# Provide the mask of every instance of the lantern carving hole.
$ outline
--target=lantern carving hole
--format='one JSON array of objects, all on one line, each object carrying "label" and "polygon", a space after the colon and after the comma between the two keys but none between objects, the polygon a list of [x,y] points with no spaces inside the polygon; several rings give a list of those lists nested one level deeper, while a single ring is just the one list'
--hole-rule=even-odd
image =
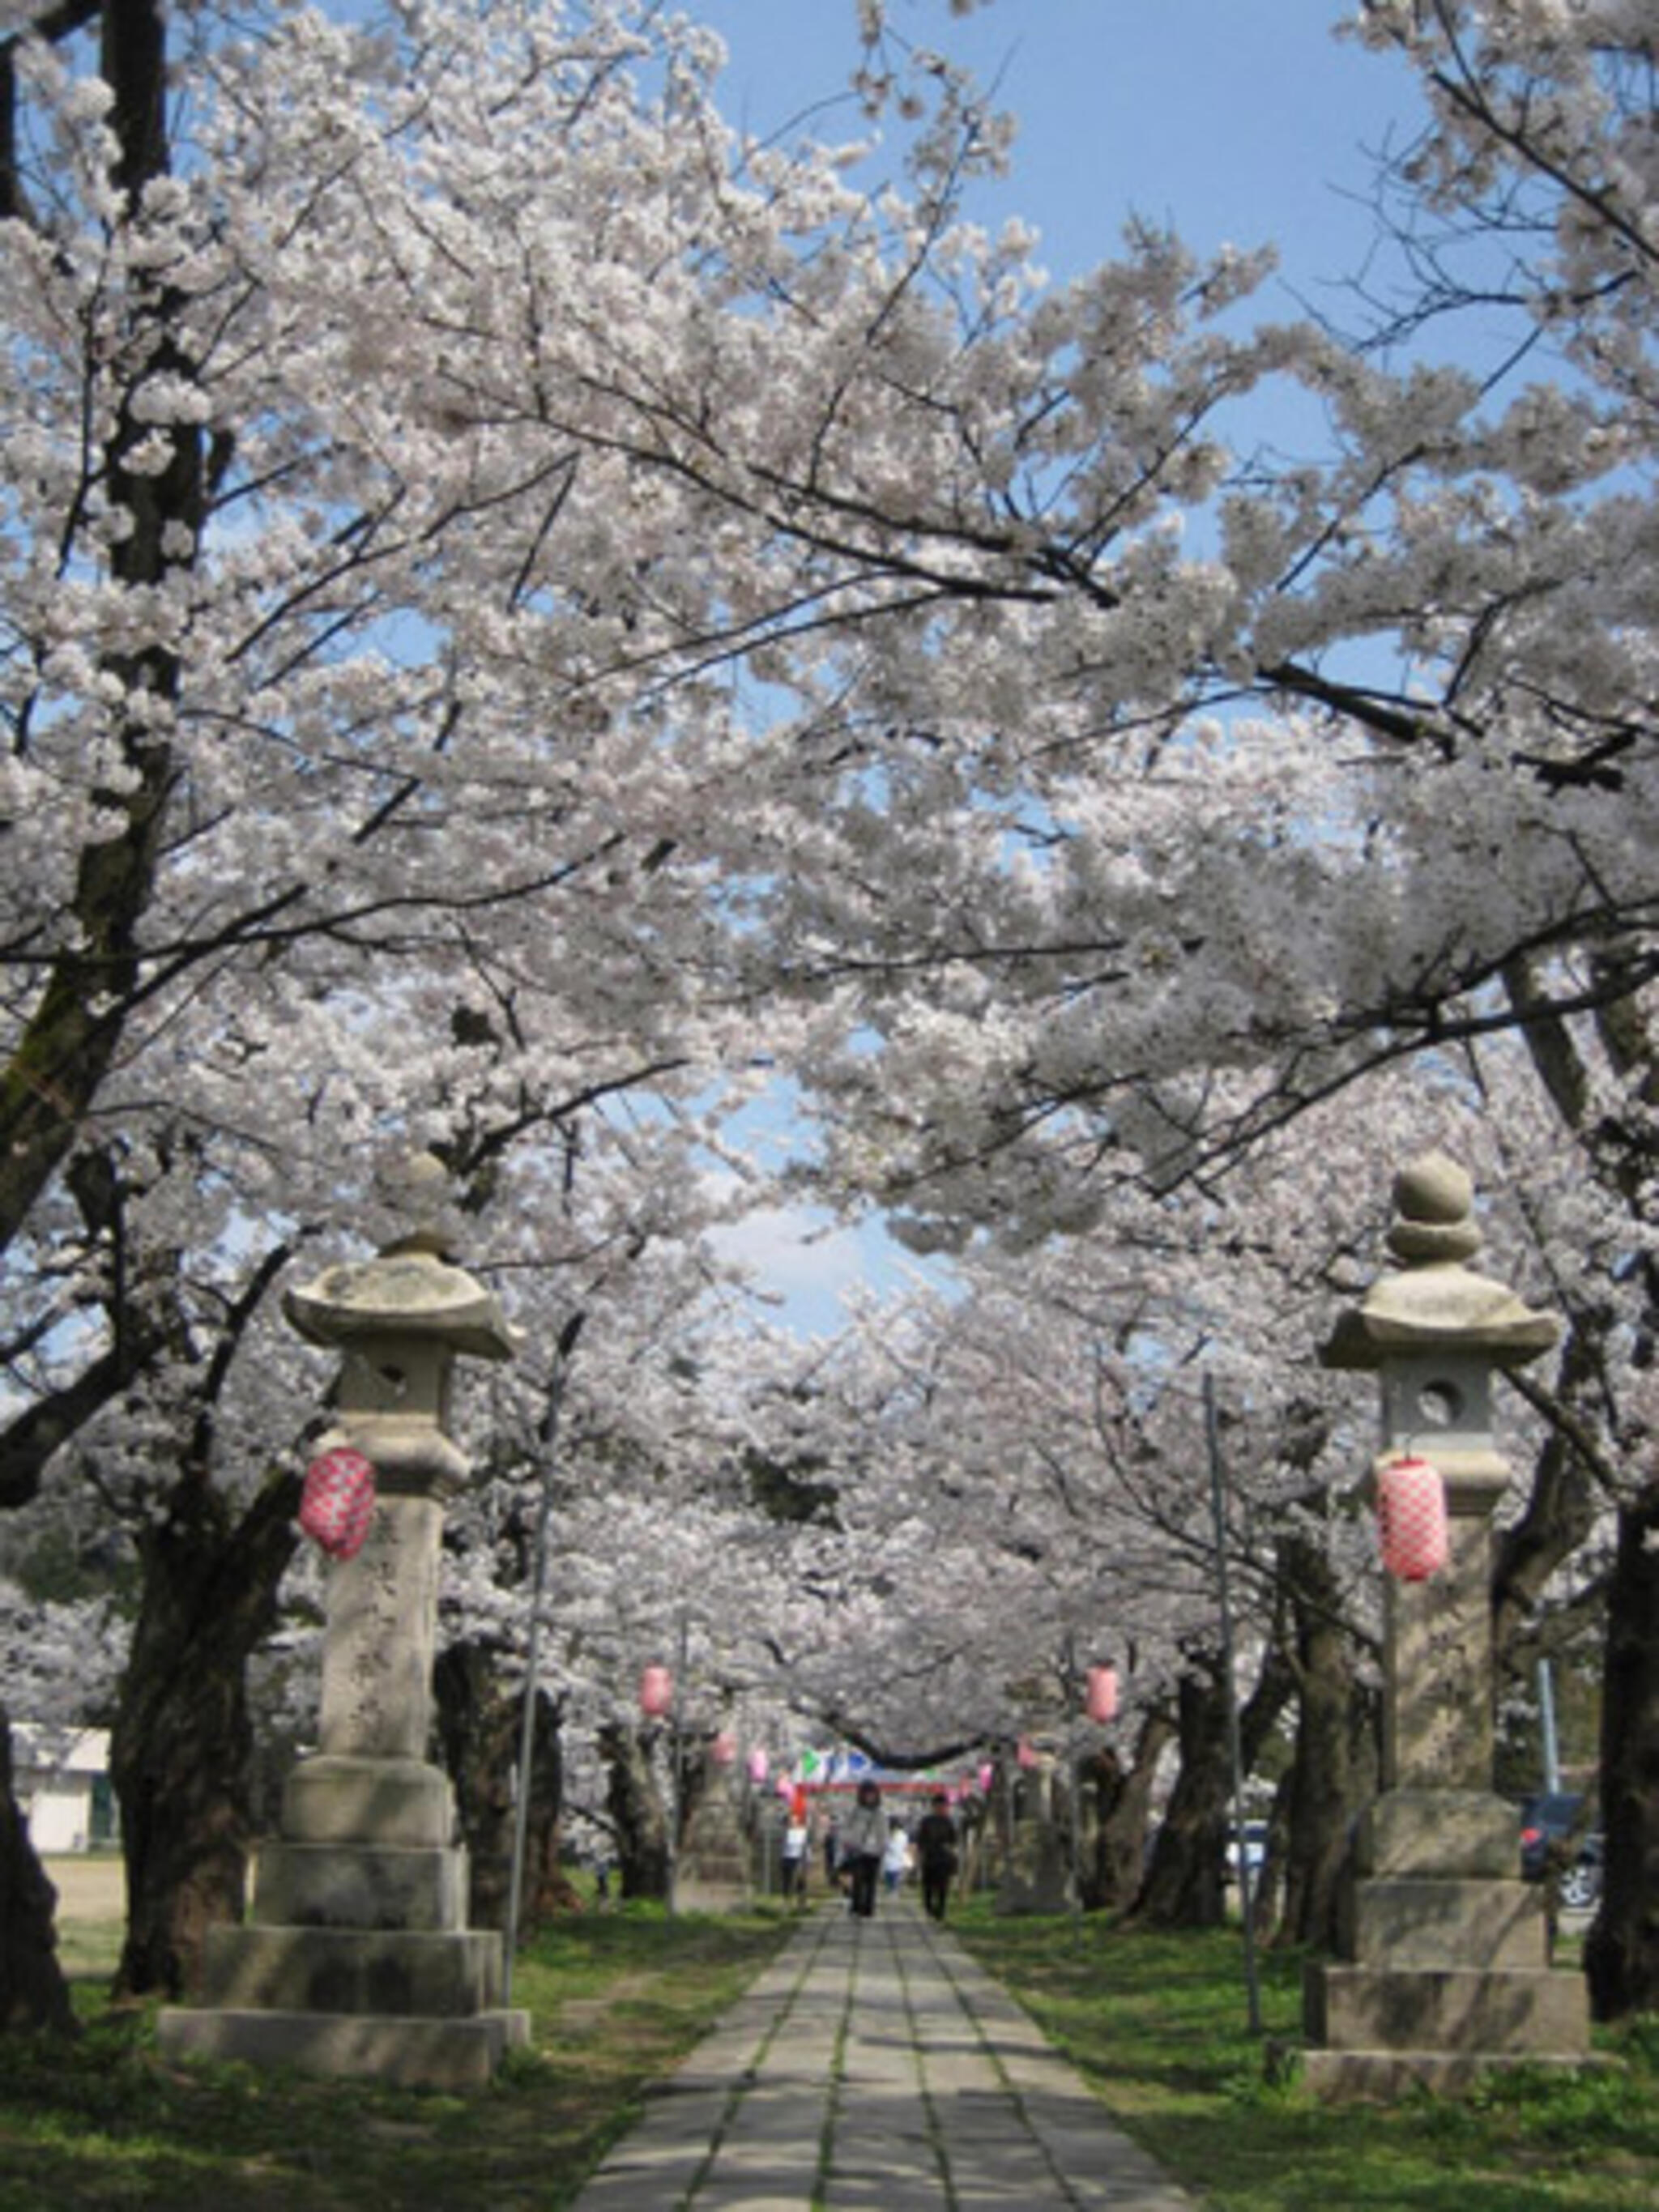
[{"label": "lantern carving hole", "polygon": [[1456,1425],[1464,1409],[1463,1395],[1451,1382],[1437,1381],[1426,1385],[1419,1393],[1419,1406],[1426,1425],[1439,1428],[1448,1428]]}]

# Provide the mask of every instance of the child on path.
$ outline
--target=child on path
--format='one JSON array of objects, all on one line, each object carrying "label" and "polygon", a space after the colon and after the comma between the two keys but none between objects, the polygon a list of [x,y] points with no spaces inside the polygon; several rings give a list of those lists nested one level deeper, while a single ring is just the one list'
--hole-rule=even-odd
[{"label": "child on path", "polygon": [[891,1826],[883,1856],[882,1871],[884,1887],[889,1896],[896,1894],[909,1869],[911,1855],[909,1836],[902,1826],[896,1821]]},{"label": "child on path", "polygon": [[783,1899],[786,1904],[794,1901],[804,1910],[806,1905],[806,1858],[808,1833],[805,1818],[797,1818],[793,1810],[788,1815],[781,1847],[781,1885]]}]

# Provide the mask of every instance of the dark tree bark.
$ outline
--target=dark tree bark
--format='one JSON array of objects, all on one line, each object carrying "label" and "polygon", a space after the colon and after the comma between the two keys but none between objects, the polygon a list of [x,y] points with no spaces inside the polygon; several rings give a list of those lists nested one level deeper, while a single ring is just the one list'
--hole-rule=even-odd
[{"label": "dark tree bark", "polygon": [[[119,823],[113,836],[83,848],[73,895],[76,939],[52,963],[0,1077],[0,1250],[9,1245],[75,1146],[121,1045],[125,1022],[142,980],[140,928],[149,903],[177,775],[169,748],[143,716],[121,731],[123,780],[100,794],[106,816]],[[204,459],[200,431],[182,422],[169,429],[170,455],[162,470],[129,465],[151,429],[131,396],[141,381],[162,369],[188,377],[193,367],[179,350],[177,299],[158,286],[133,290],[127,336],[128,388],[103,453],[110,499],[131,515],[131,528],[109,553],[112,576],[140,590],[155,590],[193,562],[203,517]],[[165,0],[105,0],[101,9],[43,6],[33,28],[47,39],[60,39],[99,19],[102,74],[113,95],[110,119],[114,147],[111,181],[128,210],[137,209],[146,188],[168,174]],[[17,170],[12,41],[5,40],[0,81],[0,203],[24,218],[29,210]],[[108,660],[109,672],[127,690],[170,702],[179,692],[177,654],[159,646]]]},{"label": "dark tree bark", "polygon": [[598,1745],[607,1772],[607,1802],[616,1845],[622,1899],[667,1898],[669,1853],[666,1812],[642,1735],[635,1728],[614,1722],[600,1729]]},{"label": "dark tree bark", "polygon": [[1620,1510],[1615,1559],[1607,1593],[1607,1648],[1601,1725],[1601,1784],[1605,1845],[1603,1890],[1598,1912],[1586,1943],[1585,1960],[1593,2012],[1601,2021],[1659,2009],[1659,1478]]},{"label": "dark tree bark", "polygon": [[1222,1860],[1225,1810],[1230,1790],[1225,1688],[1214,1674],[1187,1673],[1178,1685],[1176,1708],[1181,1765],[1133,1915],[1136,1920],[1157,1927],[1200,1928],[1222,1925],[1224,1915]]},{"label": "dark tree bark", "polygon": [[1176,1734],[1175,1723],[1166,1712],[1152,1710],[1143,1718],[1132,1757],[1127,1765],[1108,1750],[1085,1770],[1085,1782],[1092,1782],[1099,1810],[1091,1866],[1085,1875],[1085,1909],[1127,1912],[1140,1895],[1146,1869],[1146,1844],[1151,1817],[1151,1799],[1161,1753]]},{"label": "dark tree bark", "polygon": [[1294,1623],[1297,1726],[1292,1765],[1282,1796],[1284,1901],[1277,1933],[1282,1942],[1334,1947],[1338,1892],[1354,1818],[1376,1791],[1379,1771],[1376,1699],[1364,1692],[1356,1679],[1352,1639],[1343,1622],[1340,1595],[1328,1560],[1318,1546],[1291,1537],[1281,1547],[1285,1589]]},{"label": "dark tree bark", "polygon": [[75,2026],[68,1989],[57,1957],[54,1913],[57,1893],[41,1866],[15,1796],[9,1715],[0,1706],[0,2033],[31,2032],[72,2033]]},{"label": "dark tree bark", "polygon": [[[1190,1670],[1178,1685],[1177,1714],[1181,1766],[1133,1916],[1137,1922],[1157,1927],[1200,1928],[1221,1925],[1224,1920],[1224,1850],[1231,1784],[1226,1686],[1213,1659],[1202,1672]],[[1256,1685],[1239,1717],[1244,1771],[1250,1772],[1273,1727],[1294,1692],[1294,1672],[1276,1639],[1266,1651]]]},{"label": "dark tree bark", "polygon": [[273,1478],[239,1522],[210,1484],[185,1480],[176,1486],[165,1516],[139,1538],[143,1595],[112,1735],[112,1778],[120,1802],[129,1924],[115,1983],[118,1993],[183,1995],[192,1980],[206,1929],[242,1915],[247,1852],[252,1836],[252,1737],[246,1698],[247,1658],[274,1626],[276,1590],[297,1540],[291,1522],[299,1504],[296,1480]]},{"label": "dark tree bark", "polygon": [[[521,1745],[523,1711],[521,1693],[501,1684],[498,1654],[474,1638],[453,1644],[437,1656],[434,1679],[436,1723],[444,1765],[454,1787],[461,1833],[469,1852],[469,1920],[474,1928],[506,1929],[516,1825],[515,1779]],[[537,1699],[524,1874],[519,1905],[518,1930],[522,1942],[552,1913],[580,1909],[581,1900],[562,1867],[560,1853],[563,1781],[560,1706],[544,1690]]]}]

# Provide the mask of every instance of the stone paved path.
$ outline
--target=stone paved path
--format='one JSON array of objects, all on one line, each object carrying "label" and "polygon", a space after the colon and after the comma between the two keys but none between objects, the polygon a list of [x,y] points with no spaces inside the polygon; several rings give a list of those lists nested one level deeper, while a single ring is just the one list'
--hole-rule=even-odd
[{"label": "stone paved path", "polygon": [[830,1906],[805,1920],[792,1942],[677,2073],[653,2090],[647,2116],[590,2180],[574,2212],[808,2212],[815,2202],[840,2212],[1196,2212],[1196,2204],[1111,2124],[1103,2108],[1013,2002],[975,1965],[951,1933],[931,1925],[910,1902],[887,1900],[867,1923]]}]

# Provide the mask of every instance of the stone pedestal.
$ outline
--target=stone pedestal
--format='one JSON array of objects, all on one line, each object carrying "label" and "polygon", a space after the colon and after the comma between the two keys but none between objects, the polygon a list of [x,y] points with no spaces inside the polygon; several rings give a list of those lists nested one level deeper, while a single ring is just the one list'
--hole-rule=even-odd
[{"label": "stone pedestal", "polygon": [[1491,1519],[1510,1474],[1490,1437],[1489,1385],[1492,1367],[1532,1357],[1552,1341],[1555,1325],[1462,1264],[1479,1245],[1466,1178],[1449,1163],[1433,1157],[1399,1177],[1390,1248],[1403,1264],[1340,1323],[1325,1355],[1328,1364],[1377,1370],[1382,1384],[1385,1454],[1426,1451],[1445,1484],[1449,1541],[1446,1568],[1425,1582],[1386,1582],[1384,1793],[1359,1823],[1335,1960],[1310,1965],[1304,1979],[1305,2081],[1321,2096],[1391,2096],[1413,2085],[1460,2090],[1492,2069],[1522,2063],[1585,2063],[1589,2052],[1588,1998],[1582,1975],[1551,1970],[1544,1893],[1519,1878],[1518,1815],[1492,1792],[1493,1691],[1490,1629]]},{"label": "stone pedestal", "polygon": [[444,1431],[450,1358],[457,1349],[505,1357],[511,1346],[485,1294],[417,1240],[359,1268],[337,1269],[289,1300],[290,1316],[307,1336],[344,1350],[337,1443],[362,1450],[375,1468],[378,1500],[368,1537],[356,1556],[329,1565],[319,1752],[297,1766],[285,1787],[279,1837],[261,1848],[249,1923],[208,1932],[198,2004],[163,2010],[157,2035],[164,2051],[455,2089],[486,2085],[507,2050],[529,2040],[529,2014],[501,2008],[501,1938],[465,1927],[466,1869],[447,1778],[427,1761],[443,1503],[466,1475],[466,1462]]},{"label": "stone pedestal", "polygon": [[687,1826],[677,1865],[675,1899],[678,1909],[684,1911],[730,1911],[747,1905],[750,1898],[750,1856],[726,1768],[711,1765],[702,1793]]},{"label": "stone pedestal", "polygon": [[1075,1908],[1076,1894],[1073,1869],[1054,1808],[1054,1765],[1047,1760],[1025,1775],[1025,1808],[1012,1825],[1006,1862],[993,1903],[996,1912],[1010,1916],[1060,1914]]}]

